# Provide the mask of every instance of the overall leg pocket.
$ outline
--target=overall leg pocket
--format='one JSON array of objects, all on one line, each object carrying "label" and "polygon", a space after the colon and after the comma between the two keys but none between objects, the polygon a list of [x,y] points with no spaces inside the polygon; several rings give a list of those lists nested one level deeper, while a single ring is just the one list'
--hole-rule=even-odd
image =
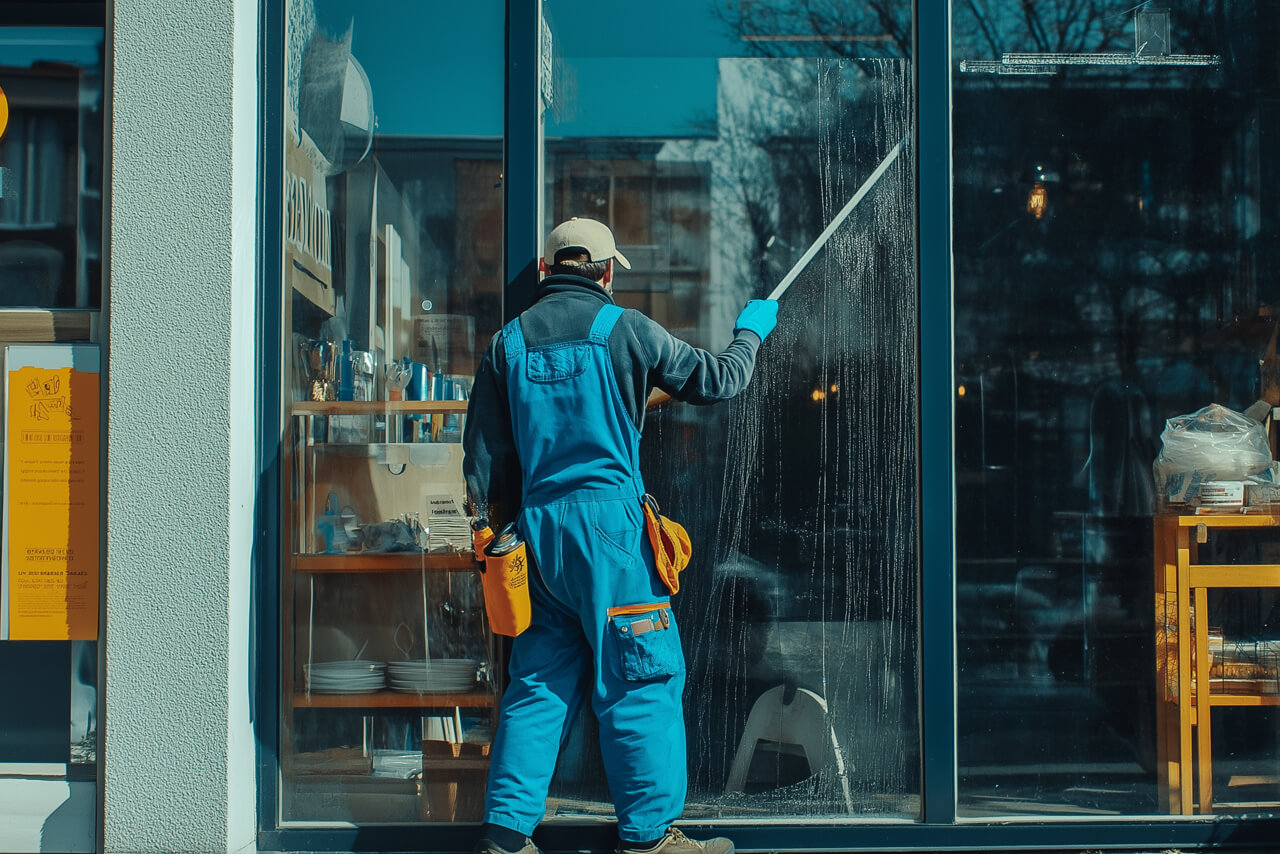
[{"label": "overall leg pocket", "polygon": [[618,661],[623,678],[629,681],[646,681],[679,674],[684,670],[684,660],[674,616],[668,602],[656,602],[608,608],[607,613],[608,631],[618,652]]}]

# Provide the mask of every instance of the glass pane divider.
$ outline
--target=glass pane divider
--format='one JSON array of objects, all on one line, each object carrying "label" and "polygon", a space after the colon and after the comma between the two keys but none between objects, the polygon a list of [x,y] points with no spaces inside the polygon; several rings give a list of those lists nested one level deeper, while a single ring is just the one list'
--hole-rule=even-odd
[{"label": "glass pane divider", "polygon": [[541,76],[542,0],[507,1],[506,56],[507,60],[505,134],[503,170],[504,242],[503,265],[503,322],[510,320],[531,303],[538,272],[537,263],[541,253],[539,245],[539,226],[541,222],[542,166]]},{"label": "glass pane divider", "polygon": [[955,824],[957,796],[953,423],[952,407],[942,408],[942,401],[951,401],[952,361],[950,138],[950,3],[917,3],[915,61],[918,112],[915,162],[918,173],[918,265],[920,294],[921,504],[921,619],[922,820],[929,824]]}]

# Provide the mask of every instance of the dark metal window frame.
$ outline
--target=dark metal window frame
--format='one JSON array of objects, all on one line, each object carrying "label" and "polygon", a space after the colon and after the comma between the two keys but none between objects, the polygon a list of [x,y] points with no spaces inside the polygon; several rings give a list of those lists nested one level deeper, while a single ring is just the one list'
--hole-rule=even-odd
[{"label": "dark metal window frame", "polygon": [[[1186,820],[1139,817],[1095,820],[962,820],[957,818],[954,511],[954,480],[951,406],[953,378],[951,244],[951,94],[950,7],[948,0],[915,0],[915,69],[917,132],[911,149],[917,173],[917,256],[920,296],[920,407],[934,414],[921,420],[921,662],[922,815],[920,822],[819,825],[811,823],[725,824],[742,850],[1017,852],[1099,849],[1112,851],[1189,850],[1273,851],[1280,836],[1280,819],[1225,816]],[[279,632],[279,439],[281,428],[279,366],[269,354],[280,353],[279,259],[281,255],[284,0],[262,0],[260,162],[259,321],[261,422],[259,426],[255,636],[259,849],[265,851],[364,851],[466,852],[474,842],[476,827],[406,825],[335,828],[281,826],[279,817],[277,748]],[[542,146],[538,81],[540,0],[508,0],[506,26],[506,127],[504,137],[504,314],[513,314],[529,301],[536,278],[537,235],[541,209]],[[544,851],[612,851],[615,841],[611,828],[549,826],[537,838]]]},{"label": "dark metal window frame", "polygon": [[87,2],[62,2],[55,0],[48,2],[12,2],[8,0],[0,0],[0,25],[30,27],[54,26],[89,27],[104,27],[106,23],[107,0],[91,0]]}]

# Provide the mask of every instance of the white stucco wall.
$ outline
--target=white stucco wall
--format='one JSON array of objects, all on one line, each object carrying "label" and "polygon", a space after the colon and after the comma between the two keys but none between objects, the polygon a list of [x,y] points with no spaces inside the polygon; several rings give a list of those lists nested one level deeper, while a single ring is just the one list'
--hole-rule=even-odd
[{"label": "white stucco wall", "polygon": [[254,471],[254,251],[255,247],[258,0],[206,0],[197,4],[161,0],[114,0],[112,11],[109,296],[107,317],[108,397],[106,700],[102,845],[106,852],[232,852],[255,846],[254,736],[250,719],[249,617]]}]

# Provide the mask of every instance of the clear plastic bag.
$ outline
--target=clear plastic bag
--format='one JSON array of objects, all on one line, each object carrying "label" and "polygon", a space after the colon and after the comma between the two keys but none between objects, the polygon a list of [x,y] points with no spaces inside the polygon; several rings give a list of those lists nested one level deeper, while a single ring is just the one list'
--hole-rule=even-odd
[{"label": "clear plastic bag", "polygon": [[1152,466],[1156,490],[1167,503],[1195,503],[1203,483],[1214,481],[1240,481],[1268,469],[1272,460],[1265,430],[1261,423],[1219,404],[1211,404],[1193,413],[1168,419],[1161,435],[1162,447]]}]

